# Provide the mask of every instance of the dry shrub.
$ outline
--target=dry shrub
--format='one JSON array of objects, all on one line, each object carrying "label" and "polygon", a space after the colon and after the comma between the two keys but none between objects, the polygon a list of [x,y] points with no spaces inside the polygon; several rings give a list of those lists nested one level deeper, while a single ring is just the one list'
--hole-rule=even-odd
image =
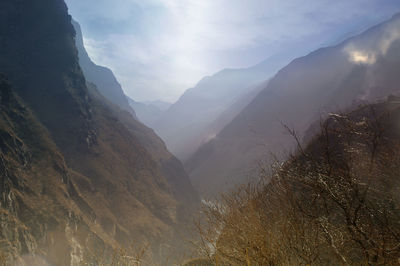
[{"label": "dry shrub", "polygon": [[223,195],[217,200],[205,205],[204,212],[205,218],[197,224],[202,240],[201,251],[212,261],[219,261],[218,265],[398,265],[400,256],[400,191],[399,187],[400,155],[400,133],[396,126],[400,116],[400,111],[387,112],[385,108],[378,106],[380,108],[365,107],[346,116],[333,114],[325,123],[321,124],[321,133],[313,139],[306,149],[299,148],[298,152],[283,164],[275,164],[273,174],[264,171],[260,183],[241,186],[233,192]]}]

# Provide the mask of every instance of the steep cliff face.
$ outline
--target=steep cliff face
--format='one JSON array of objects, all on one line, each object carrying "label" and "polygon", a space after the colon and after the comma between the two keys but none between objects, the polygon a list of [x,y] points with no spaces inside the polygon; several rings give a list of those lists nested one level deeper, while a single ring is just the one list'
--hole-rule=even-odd
[{"label": "steep cliff face", "polygon": [[87,259],[89,252],[83,252],[83,240],[87,241],[87,250],[95,251],[91,248],[112,248],[113,243],[104,239],[100,232],[93,233],[98,229],[91,228],[90,213],[86,204],[77,191],[73,179],[74,174],[67,167],[63,157],[47,131],[35,118],[29,109],[22,104],[15,96],[7,80],[2,76],[0,80],[0,94],[1,98],[0,109],[0,139],[1,151],[0,155],[1,189],[1,200],[0,217],[1,223],[0,236],[2,240],[1,251],[9,261],[24,255],[18,259],[28,265],[34,262],[40,263],[42,257],[56,265],[70,265],[77,256],[80,260]]},{"label": "steep cliff face", "polygon": [[[134,119],[130,113],[124,111],[101,95],[93,85],[87,85],[79,65],[74,38],[75,34],[65,3],[61,0],[23,1],[4,0],[0,4],[0,71],[9,78],[13,91],[2,81],[1,101],[6,102],[1,109],[0,120],[3,163],[1,169],[1,175],[3,202],[1,206],[2,218],[2,237],[8,245],[5,251],[9,254],[20,255],[27,260],[44,258],[54,265],[77,265],[86,261],[96,261],[114,247],[150,242],[153,251],[163,255],[162,243],[173,244],[177,242],[178,231],[190,217],[190,209],[197,207],[198,198],[180,162],[167,151],[162,141],[149,129]],[[7,104],[7,96],[13,104]]]},{"label": "steep cliff face", "polygon": [[130,106],[121,86],[114,75],[112,71],[108,68],[101,66],[95,64],[90,58],[84,46],[83,37],[81,29],[79,23],[73,20],[72,23],[76,32],[76,36],[75,41],[78,52],[79,59],[79,63],[82,70],[87,81],[95,84],[99,92],[106,98],[124,110],[128,111],[136,118],[135,112]]},{"label": "steep cliff face", "polygon": [[397,71],[400,66],[400,36],[399,32],[400,18],[398,14],[390,20],[369,30],[334,47],[323,48],[301,58],[295,60],[281,70],[277,74],[246,108],[211,141],[200,148],[185,165],[191,176],[193,182],[199,189],[204,191],[244,181],[243,177],[258,169],[259,160],[270,158],[270,152],[278,156],[283,156],[295,146],[291,136],[286,132],[282,124],[296,130],[300,140],[311,123],[318,120],[329,112],[346,108],[358,102],[372,100],[394,93],[398,93],[400,80]]},{"label": "steep cliff face", "polygon": [[66,8],[62,1],[21,2],[1,1],[1,23],[0,30],[1,34],[0,69],[5,73],[15,86],[15,90],[34,111],[41,122],[45,124],[53,134],[56,142],[61,148],[72,149],[82,145],[91,145],[95,140],[95,134],[91,118],[88,95],[85,86],[85,82],[76,59],[76,51],[72,37],[74,33]]}]

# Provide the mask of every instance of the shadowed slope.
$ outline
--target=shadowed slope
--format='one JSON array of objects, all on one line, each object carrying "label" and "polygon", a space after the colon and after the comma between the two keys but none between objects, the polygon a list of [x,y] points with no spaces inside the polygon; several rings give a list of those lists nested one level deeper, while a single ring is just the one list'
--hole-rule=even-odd
[{"label": "shadowed slope", "polygon": [[129,112],[136,118],[135,111],[131,107],[128,102],[128,100],[123,91],[121,86],[118,82],[111,70],[105,67],[97,65],[91,60],[84,46],[82,32],[79,23],[73,20],[72,23],[76,32],[76,46],[78,50],[79,62],[81,68],[85,76],[86,80],[95,84],[96,84],[97,88],[102,95],[121,108]]},{"label": "shadowed slope", "polygon": [[192,178],[193,183],[203,192],[213,188],[219,188],[224,185],[228,186],[243,181],[243,176],[258,169],[258,160],[270,158],[270,152],[278,156],[282,156],[293,147],[293,142],[283,127],[283,123],[296,130],[301,138],[309,125],[328,112],[351,106],[354,102],[374,99],[399,92],[400,77],[397,72],[400,66],[400,53],[399,28],[400,18],[397,14],[391,20],[369,30],[334,47],[323,48],[301,58],[295,60],[281,70],[277,74],[246,108],[211,141],[200,148],[187,162],[185,166]]},{"label": "shadowed slope", "polygon": [[[40,150],[34,154],[34,159],[43,162],[32,166],[33,172],[16,171],[15,180],[21,181],[39,176],[42,180],[31,186],[38,186],[37,192],[32,193],[13,184],[12,189],[18,189],[22,197],[28,197],[31,202],[41,202],[36,206],[19,205],[19,212],[13,216],[27,226],[27,232],[32,235],[34,245],[28,250],[20,248],[21,240],[11,244],[16,250],[15,254],[38,253],[55,265],[67,265],[101,260],[106,248],[150,242],[152,251],[160,257],[166,256],[165,244],[182,247],[178,232],[184,234],[184,225],[198,203],[198,199],[180,162],[167,151],[162,141],[149,129],[134,119],[130,113],[122,110],[101,96],[93,86],[89,89],[78,63],[78,56],[74,40],[74,30],[64,2],[60,0],[22,1],[5,0],[0,3],[0,72],[5,73],[13,84],[13,89],[32,112],[37,121],[31,123],[27,114],[21,113],[10,117],[10,123],[16,123],[14,119],[28,120],[28,124],[39,124],[47,132],[43,138],[40,132],[22,128],[16,136],[24,142],[28,140],[33,143],[28,149],[35,149],[39,146],[53,147],[49,155]],[[14,145],[14,138],[6,138],[3,145]],[[53,247],[60,247],[60,253],[52,252]],[[14,170],[7,165],[2,173]],[[12,152],[17,152],[19,148],[12,146]],[[55,236],[49,235],[53,228]],[[2,181],[7,177],[2,174]],[[53,187],[47,188],[47,183]]]}]

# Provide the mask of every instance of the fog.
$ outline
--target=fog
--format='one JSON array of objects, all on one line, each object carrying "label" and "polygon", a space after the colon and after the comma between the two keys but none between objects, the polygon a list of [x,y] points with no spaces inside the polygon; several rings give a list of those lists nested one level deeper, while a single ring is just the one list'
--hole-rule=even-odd
[{"label": "fog", "polygon": [[344,1],[311,0],[306,3],[296,0],[283,1],[273,0],[266,1],[258,0],[245,1],[237,0],[207,0],[201,1],[189,0],[151,0],[147,1],[129,0],[110,1],[106,0],[66,0],[72,15],[82,26],[85,44],[89,54],[95,63],[109,67],[114,71],[127,95],[136,101],[153,100],[176,101],[186,89],[194,86],[202,77],[213,74],[224,68],[239,68],[252,66],[275,54],[293,50],[307,48],[306,52],[331,44],[388,18],[400,8],[396,0],[362,0]]}]

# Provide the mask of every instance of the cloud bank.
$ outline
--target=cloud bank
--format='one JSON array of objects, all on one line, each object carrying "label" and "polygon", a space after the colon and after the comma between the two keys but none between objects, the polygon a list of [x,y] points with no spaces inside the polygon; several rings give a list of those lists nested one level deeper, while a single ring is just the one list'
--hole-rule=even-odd
[{"label": "cloud bank", "polygon": [[[160,0],[66,0],[72,16],[81,24],[84,36],[84,42],[89,54],[96,63],[112,68],[127,94],[136,100],[151,100],[160,99],[170,101],[176,100],[184,90],[196,84],[203,76],[212,74],[225,67],[245,67],[255,64],[272,55],[291,49],[298,49],[300,54],[325,44],[329,44],[387,18],[400,9],[400,3],[396,0],[311,0],[305,1],[295,0]],[[357,55],[358,60],[364,60],[362,55]]]}]

